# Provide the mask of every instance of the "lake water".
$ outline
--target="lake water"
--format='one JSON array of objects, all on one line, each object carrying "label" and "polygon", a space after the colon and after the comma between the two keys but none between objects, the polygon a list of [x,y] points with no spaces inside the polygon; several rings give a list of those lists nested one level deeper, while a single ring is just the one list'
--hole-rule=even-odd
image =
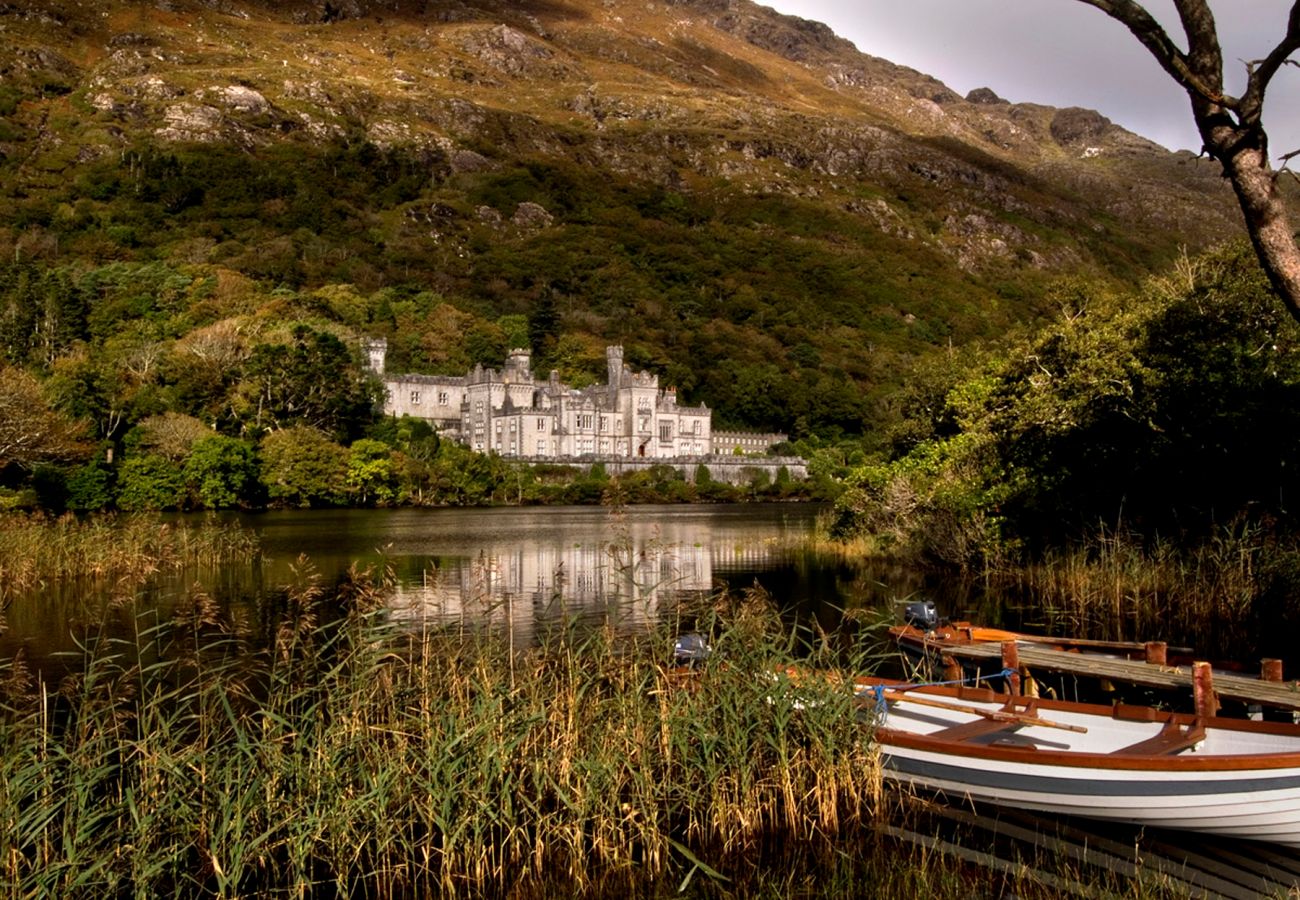
[{"label": "lake water", "polygon": [[294,581],[303,556],[327,584],[353,564],[391,567],[397,579],[389,611],[414,627],[447,625],[508,630],[516,647],[532,642],[541,628],[563,621],[607,624],[624,633],[644,627],[686,598],[761,586],[793,620],[833,627],[844,608],[870,608],[885,616],[900,602],[922,596],[938,598],[946,612],[972,608],[979,595],[969,587],[902,569],[855,563],[809,550],[803,543],[825,508],[815,504],[745,504],[634,506],[615,510],[603,507],[282,511],[225,517],[257,533],[262,555],[256,562],[215,572],[187,572],[160,577],[123,602],[108,587],[96,592],[54,585],[14,600],[5,612],[9,628],[0,638],[0,659],[22,650],[29,661],[45,669],[58,657],[74,665],[83,648],[112,638],[135,642],[139,631],[171,616],[174,604],[196,585],[246,621],[256,623],[263,600]]},{"label": "lake water", "polygon": [[921,593],[943,592],[952,607],[953,588],[928,586],[908,571],[873,569],[811,552],[801,545],[824,508],[815,504],[775,504],[636,506],[617,510],[601,507],[285,511],[226,517],[258,533],[263,556],[255,563],[218,572],[189,572],[163,577],[141,590],[129,604],[113,600],[110,590],[98,594],[49,588],[15,600],[6,612],[9,629],[0,639],[0,658],[24,648],[28,659],[40,663],[108,636],[129,639],[152,620],[169,617],[175,602],[197,583],[224,607],[254,618],[261,599],[295,580],[294,569],[303,555],[328,583],[353,564],[391,566],[398,582],[390,602],[391,614],[410,623],[509,629],[517,646],[531,642],[541,627],[563,620],[608,624],[622,632],[644,627],[685,597],[762,586],[791,616],[831,624],[845,607],[882,607]]},{"label": "lake water", "polygon": [[539,623],[560,618],[602,621],[623,629],[644,626],[667,605],[685,596],[706,594],[726,584],[749,583],[790,566],[794,546],[812,530],[818,509],[808,505],[768,504],[732,506],[638,506],[615,511],[600,507],[563,507],[286,513],[247,518],[246,523],[260,534],[270,580],[288,577],[287,564],[303,551],[325,572],[341,570],[353,561],[390,564],[398,579],[391,605],[395,616],[415,622],[509,627],[517,641],[530,639]]}]

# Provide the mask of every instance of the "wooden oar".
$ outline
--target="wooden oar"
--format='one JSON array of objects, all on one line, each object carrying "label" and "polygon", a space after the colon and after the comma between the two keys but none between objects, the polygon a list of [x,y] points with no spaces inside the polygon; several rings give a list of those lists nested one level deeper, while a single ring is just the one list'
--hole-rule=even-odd
[{"label": "wooden oar", "polygon": [[883,696],[887,701],[904,702],[948,710],[968,713],[988,719],[1013,724],[1033,725],[1059,729],[1079,733],[1087,733],[1086,727],[1039,718],[1036,714],[1021,713],[1005,709],[989,710],[944,701],[886,689]]}]

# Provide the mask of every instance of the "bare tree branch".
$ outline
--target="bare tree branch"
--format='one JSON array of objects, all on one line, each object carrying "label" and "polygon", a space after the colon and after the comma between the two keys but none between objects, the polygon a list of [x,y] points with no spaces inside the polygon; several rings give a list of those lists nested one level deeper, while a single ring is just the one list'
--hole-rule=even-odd
[{"label": "bare tree branch", "polygon": [[88,449],[83,442],[84,429],[52,410],[42,395],[39,383],[29,374],[17,368],[0,368],[0,470],[11,464],[27,470],[42,462],[63,462],[85,457]]},{"label": "bare tree branch", "polygon": [[1248,84],[1238,110],[1243,124],[1254,124],[1260,122],[1265,92],[1271,80],[1281,66],[1288,63],[1295,65],[1295,61],[1289,60],[1289,56],[1300,48],[1300,0],[1296,1],[1289,14],[1286,35],[1264,60],[1248,66]]},{"label": "bare tree branch", "polygon": [[1097,8],[1127,27],[1130,31],[1148,50],[1156,60],[1177,83],[1190,93],[1194,92],[1210,102],[1223,102],[1222,81],[1204,84],[1194,69],[1188,56],[1182,52],[1156,20],[1141,6],[1133,0],[1078,0],[1086,4]]},{"label": "bare tree branch", "polygon": [[1274,75],[1300,46],[1300,0],[1293,3],[1283,38],[1264,60],[1248,67],[1248,86],[1241,99],[1222,95],[1223,58],[1216,25],[1207,0],[1173,0],[1187,39],[1188,52],[1181,52],[1161,26],[1136,0],[1077,0],[1101,10],[1129,29],[1188,95],[1205,152],[1219,162],[1232,185],[1244,217],[1246,229],[1259,260],[1274,289],[1293,317],[1300,321],[1300,254],[1287,205],[1280,193],[1277,174],[1272,170],[1268,153],[1268,137],[1261,123],[1266,90]]}]

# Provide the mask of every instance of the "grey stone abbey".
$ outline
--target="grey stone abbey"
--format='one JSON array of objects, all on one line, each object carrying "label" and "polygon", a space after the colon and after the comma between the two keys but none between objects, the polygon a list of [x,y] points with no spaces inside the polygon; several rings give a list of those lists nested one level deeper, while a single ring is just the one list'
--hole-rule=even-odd
[{"label": "grey stone abbey", "polygon": [[[714,432],[708,406],[681,405],[673,388],[660,388],[657,374],[631,371],[624,362],[622,346],[606,347],[607,383],[578,389],[561,382],[555,370],[544,380],[532,373],[529,350],[512,349],[500,370],[478,366],[464,376],[392,375],[385,372],[386,341],[367,340],[363,347],[369,368],[381,377],[385,390],[384,413],[396,416],[408,415],[431,422],[441,434],[480,452],[493,452],[506,457],[568,461],[639,460],[682,463],[699,461],[726,468],[719,456],[757,455],[748,464],[774,463],[774,458],[762,456],[787,437],[777,433]],[[795,478],[803,476],[803,460],[781,460]],[[718,472],[726,480],[733,473]]]}]

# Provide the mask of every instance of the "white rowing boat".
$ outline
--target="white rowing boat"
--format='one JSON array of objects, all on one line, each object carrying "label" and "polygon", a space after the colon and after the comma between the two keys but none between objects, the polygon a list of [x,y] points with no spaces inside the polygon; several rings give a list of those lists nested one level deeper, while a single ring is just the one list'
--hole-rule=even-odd
[{"label": "white rowing boat", "polygon": [[988,689],[923,687],[876,679],[858,679],[855,690],[872,711],[887,778],[917,787],[1010,807],[1216,834],[1300,847],[1300,725],[1178,715],[1139,706],[1102,706],[998,695]]}]

